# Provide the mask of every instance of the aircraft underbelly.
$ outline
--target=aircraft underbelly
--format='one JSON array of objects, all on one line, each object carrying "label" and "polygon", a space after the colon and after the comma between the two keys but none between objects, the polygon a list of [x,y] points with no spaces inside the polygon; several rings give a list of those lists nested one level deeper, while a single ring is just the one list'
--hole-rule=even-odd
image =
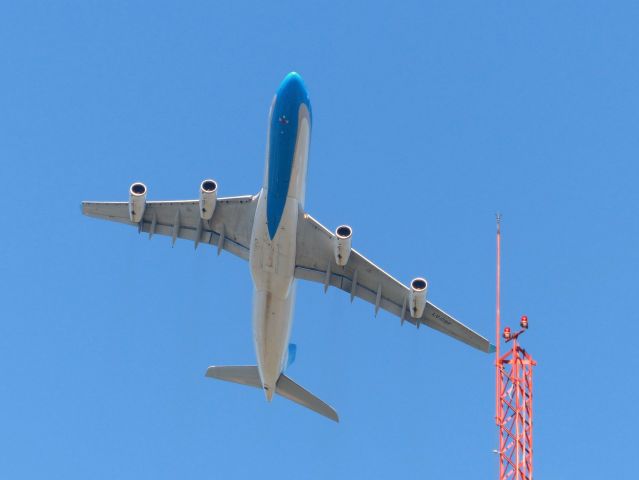
[{"label": "aircraft underbelly", "polygon": [[295,199],[287,199],[277,233],[272,240],[269,235],[266,212],[267,192],[265,188],[261,193],[255,216],[249,262],[255,288],[253,298],[253,334],[258,366],[265,390],[272,392],[283,368],[291,329],[295,291],[294,280],[298,203]]}]

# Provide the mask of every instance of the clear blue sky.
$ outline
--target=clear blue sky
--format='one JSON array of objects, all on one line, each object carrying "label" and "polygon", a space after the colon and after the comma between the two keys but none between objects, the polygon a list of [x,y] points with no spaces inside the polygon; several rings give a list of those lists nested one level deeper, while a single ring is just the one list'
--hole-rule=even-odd
[{"label": "clear blue sky", "polygon": [[503,315],[512,325],[523,312],[531,319],[525,343],[536,358],[535,467],[538,478],[633,478],[639,425],[637,277],[639,264],[638,180],[639,129],[639,7],[637,2],[493,2],[216,2],[0,2],[0,173],[2,180],[0,272],[0,477],[8,479],[341,478],[496,478],[493,359],[432,331],[404,326],[385,312],[373,319],[373,307],[313,284],[299,284],[293,337],[299,352],[289,375],[337,408],[343,421],[338,425],[282,399],[266,404],[262,392],[204,378],[207,365],[253,363],[249,270],[242,260],[188,243],[138,236],[133,229],[80,216],[80,200],[124,200],[131,181],[146,181],[152,199],[195,198],[202,178],[217,178],[222,196],[253,193],[259,189],[263,171],[268,107],[279,82],[292,69],[304,75],[313,103],[314,122],[306,208],[325,225],[352,224],[355,247],[405,282],[420,274],[430,279],[430,299],[483,334],[494,336],[494,212],[504,212]]}]

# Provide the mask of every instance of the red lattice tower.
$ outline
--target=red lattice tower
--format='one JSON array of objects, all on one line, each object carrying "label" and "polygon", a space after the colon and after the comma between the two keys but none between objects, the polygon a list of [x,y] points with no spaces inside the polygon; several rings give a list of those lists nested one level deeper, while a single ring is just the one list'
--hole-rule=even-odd
[{"label": "red lattice tower", "polygon": [[497,283],[496,338],[496,422],[499,429],[499,480],[531,480],[533,476],[533,367],[537,364],[519,343],[519,338],[528,328],[528,318],[522,315],[520,323],[521,330],[513,334],[509,327],[504,328],[503,337],[506,343],[511,343],[510,349],[502,356],[500,350],[500,215],[497,219]]}]

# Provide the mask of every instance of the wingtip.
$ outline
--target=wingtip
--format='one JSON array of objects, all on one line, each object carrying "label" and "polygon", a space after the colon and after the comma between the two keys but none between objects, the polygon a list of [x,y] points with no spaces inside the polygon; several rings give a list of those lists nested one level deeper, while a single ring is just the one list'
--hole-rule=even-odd
[{"label": "wingtip", "polygon": [[492,344],[490,344],[489,347],[488,353],[495,353],[496,351],[496,346]]}]

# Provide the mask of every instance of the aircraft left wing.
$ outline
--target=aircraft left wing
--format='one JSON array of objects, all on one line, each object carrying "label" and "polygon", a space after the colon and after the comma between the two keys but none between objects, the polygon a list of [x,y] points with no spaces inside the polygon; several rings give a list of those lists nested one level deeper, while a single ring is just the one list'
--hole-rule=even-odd
[{"label": "aircraft left wing", "polygon": [[214,245],[218,250],[218,254],[223,249],[245,260],[249,259],[250,239],[258,196],[238,196],[238,197],[217,198],[214,214],[211,220],[201,220],[198,200],[170,201],[147,201],[142,221],[138,223],[130,222],[128,202],[82,202],[82,211],[84,215],[126,224],[137,227],[139,232],[149,232],[149,238],[154,234],[170,236],[173,243],[179,238],[193,241],[196,248],[201,243]]},{"label": "aircraft left wing", "polygon": [[350,294],[351,302],[355,296],[375,305],[375,315],[380,308],[400,318],[401,323],[408,322],[418,326],[424,324],[484,352],[493,352],[494,348],[489,341],[428,301],[420,318],[412,318],[407,303],[410,289],[352,248],[347,264],[343,267],[337,265],[334,258],[333,233],[308,214],[300,213],[297,236],[295,277],[324,284],[325,291],[330,286],[336,287]]}]

